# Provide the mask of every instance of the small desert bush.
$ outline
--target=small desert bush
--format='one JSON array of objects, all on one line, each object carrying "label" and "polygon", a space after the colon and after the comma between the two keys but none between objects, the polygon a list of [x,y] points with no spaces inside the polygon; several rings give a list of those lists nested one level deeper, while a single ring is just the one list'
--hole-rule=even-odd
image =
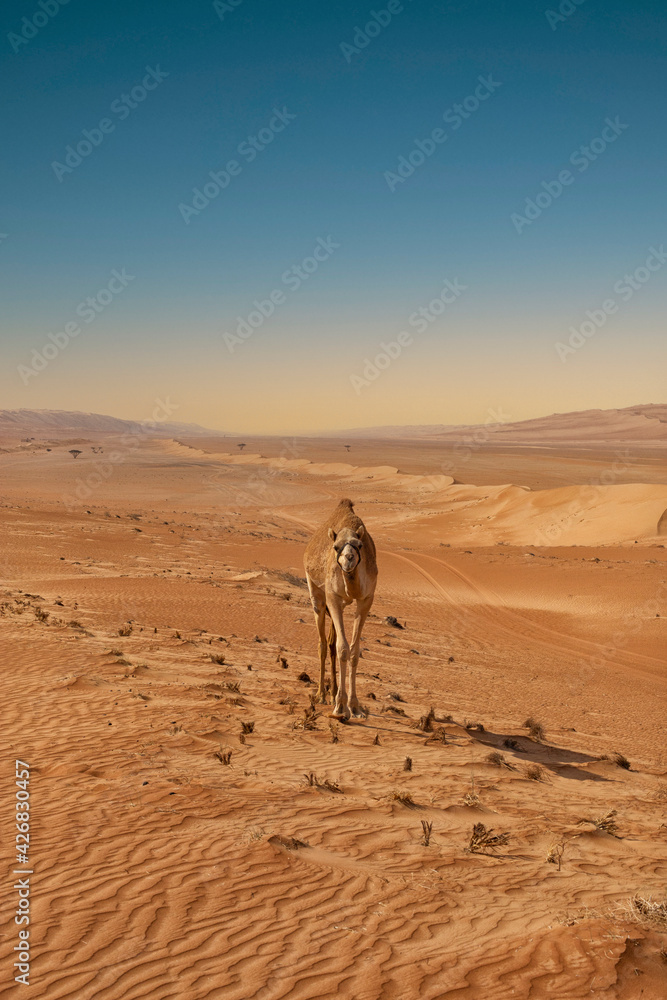
[{"label": "small desert bush", "polygon": [[503,754],[498,751],[493,751],[486,756],[485,760],[490,763],[501,768],[503,766],[511,770],[515,770],[514,766],[507,761]]},{"label": "small desert bush", "polygon": [[558,871],[560,871],[563,857],[565,844],[562,842],[551,844],[545,859],[547,863],[558,864]]},{"label": "small desert bush", "polygon": [[412,769],[413,761],[411,757],[407,756],[406,757],[404,763],[403,770],[406,771],[411,771]]},{"label": "small desert bush", "polygon": [[485,730],[484,725],[479,722],[472,722],[466,719],[464,722],[464,727],[466,730],[484,732]]},{"label": "small desert bush", "polygon": [[616,837],[618,828],[617,824],[614,818],[617,814],[617,810],[611,810],[602,816],[593,819],[583,818],[578,821],[578,825],[589,823],[595,826],[596,830],[607,833],[612,836]]},{"label": "small desert bush", "polygon": [[543,726],[533,718],[529,717],[524,723],[524,727],[528,728],[530,738],[537,742],[543,742],[545,737],[545,732]]},{"label": "small desert bush", "polygon": [[330,722],[329,727],[331,734],[331,743],[338,743],[340,739],[339,734],[339,727],[335,722]]},{"label": "small desert bush", "polygon": [[421,822],[423,833],[423,845],[427,848],[429,845],[433,826],[432,822],[427,822],[426,820],[422,820]]},{"label": "small desert bush", "polygon": [[229,681],[224,683],[224,688],[229,691],[233,693],[240,693],[240,683],[237,681]]},{"label": "small desert bush", "polygon": [[414,806],[415,804],[411,794],[409,792],[397,790],[392,793],[392,801],[396,801],[403,805],[408,806]]},{"label": "small desert bush", "polygon": [[210,654],[210,659],[214,664],[221,665],[225,663],[225,654]]},{"label": "small desert bush", "polygon": [[314,772],[311,772],[304,774],[304,778],[308,787],[314,787],[327,790],[336,793],[342,793],[342,790],[337,783],[326,778],[320,780]]},{"label": "small desert bush", "polygon": [[630,761],[622,754],[617,752],[614,752],[610,754],[601,756],[598,760],[606,760],[612,762],[617,766],[627,770],[631,769]]},{"label": "small desert bush", "polygon": [[131,624],[128,624],[118,629],[118,635],[125,637],[129,636],[133,632],[133,628]]},{"label": "small desert bush", "polygon": [[632,909],[645,921],[663,930],[667,930],[667,900],[658,901],[650,897],[635,895],[631,901]]},{"label": "small desert bush", "polygon": [[543,767],[538,764],[530,764],[525,767],[524,771],[524,775],[531,780],[540,781],[544,781],[546,778],[546,773]]},{"label": "small desert bush", "polygon": [[242,721],[241,725],[243,734],[250,734],[254,732],[255,722],[253,721]]},{"label": "small desert bush", "polygon": [[226,765],[230,764],[232,754],[232,750],[228,750],[224,751],[220,750],[215,752],[215,757],[219,759],[222,764]]},{"label": "small desert bush", "polygon": [[509,833],[494,834],[492,829],[487,829],[483,823],[478,823],[474,825],[472,832],[466,851],[470,853],[482,853],[487,851],[496,849],[507,844],[509,840]]},{"label": "small desert bush", "polygon": [[431,732],[433,727],[432,726],[433,721],[435,718],[435,710],[432,706],[426,715],[421,716],[417,723],[416,722],[414,727],[424,732]]},{"label": "small desert bush", "polygon": [[447,742],[446,732],[443,726],[433,731],[433,732],[426,741],[426,742],[430,744],[435,743],[446,744]]},{"label": "small desert bush", "polygon": [[46,622],[49,617],[49,612],[45,611],[40,607],[35,607],[35,615],[38,621],[42,622]]}]

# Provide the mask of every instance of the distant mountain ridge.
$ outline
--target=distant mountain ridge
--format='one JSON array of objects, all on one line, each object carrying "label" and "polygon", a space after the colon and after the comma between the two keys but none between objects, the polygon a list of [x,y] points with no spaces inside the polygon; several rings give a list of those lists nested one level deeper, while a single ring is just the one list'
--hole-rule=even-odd
[{"label": "distant mountain ridge", "polygon": [[195,424],[167,421],[132,421],[99,414],[74,411],[18,409],[19,410],[0,410],[0,434],[40,435],[95,434],[127,434],[146,433],[156,436],[193,435],[217,433]]},{"label": "distant mountain ridge", "polygon": [[397,438],[456,442],[475,432],[484,431],[484,443],[510,444],[539,446],[558,445],[584,446],[589,445],[620,445],[628,443],[659,447],[667,445],[667,404],[642,404],[619,409],[574,411],[521,421],[507,422],[491,418],[485,424],[469,425],[415,425],[357,428],[343,432],[336,432],[335,437]]}]

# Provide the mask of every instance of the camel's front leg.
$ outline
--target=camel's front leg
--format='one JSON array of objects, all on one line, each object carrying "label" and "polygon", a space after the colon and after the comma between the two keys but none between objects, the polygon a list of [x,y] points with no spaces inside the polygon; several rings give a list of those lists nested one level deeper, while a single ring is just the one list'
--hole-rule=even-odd
[{"label": "camel's front leg", "polygon": [[327,604],[336,632],[336,648],[340,674],[339,679],[339,684],[332,715],[339,718],[350,719],[350,709],[348,703],[346,684],[347,678],[347,669],[350,657],[350,648],[345,636],[343,620],[344,603],[337,595],[329,594],[327,598]]},{"label": "camel's front leg", "polygon": [[361,710],[356,693],[356,674],[360,648],[362,629],[373,602],[373,595],[357,602],[355,616],[353,624],[353,632],[351,646],[350,671],[350,689],[349,704],[353,716],[357,718],[365,718],[365,713]]}]

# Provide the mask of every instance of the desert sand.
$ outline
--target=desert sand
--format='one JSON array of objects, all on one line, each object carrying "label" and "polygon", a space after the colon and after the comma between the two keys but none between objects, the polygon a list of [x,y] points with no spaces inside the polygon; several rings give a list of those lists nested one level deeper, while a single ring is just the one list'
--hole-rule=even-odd
[{"label": "desert sand", "polygon": [[[128,449],[107,433],[22,442],[6,428],[0,441],[2,544],[0,583],[5,802],[14,794],[14,757],[31,764],[31,986],[6,983],[0,995],[89,1000],[305,1000],[335,996],[360,1000],[662,998],[667,992],[667,748],[664,729],[667,596],[667,474],[659,440],[637,451],[623,442],[549,449],[486,441],[443,458],[433,441],[378,440],[318,439],[144,438]],[[379,587],[362,645],[357,687],[369,717],[343,725],[330,718],[331,705],[311,704],[319,658],[301,559],[309,533],[345,495],[351,497],[378,545]],[[1,944],[4,969],[12,965],[15,927],[6,921]],[[470,844],[476,823],[500,840]],[[5,897],[12,914],[16,894],[7,875]]]}]

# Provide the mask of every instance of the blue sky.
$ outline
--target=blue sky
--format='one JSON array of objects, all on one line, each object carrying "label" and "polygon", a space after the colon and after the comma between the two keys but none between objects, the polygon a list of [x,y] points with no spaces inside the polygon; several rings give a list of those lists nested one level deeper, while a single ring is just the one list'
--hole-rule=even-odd
[{"label": "blue sky", "polygon": [[[598,331],[562,360],[556,349],[611,295],[615,282],[638,268],[667,235],[664,224],[665,16],[663,3],[564,2],[558,21],[559,4],[409,0],[387,4],[226,3],[84,5],[10,1],[3,7],[1,61],[5,150],[0,217],[3,348],[0,406],[96,410],[141,419],[160,395],[178,401],[180,419],[259,433],[382,424],[484,421],[488,408],[500,405],[516,419],[561,410],[662,401],[664,374],[660,313],[667,269],[657,269]],[[133,278],[40,372],[25,375],[45,343],[77,317],[76,308],[124,268]],[[408,325],[408,316],[437,297],[445,279],[458,279],[467,290],[422,332]],[[224,337],[276,289],[285,298],[248,338],[231,350]],[[239,165],[228,186],[186,222],[182,207],[232,159]],[[566,168],[573,179],[530,223],[513,225],[514,217]],[[447,136],[401,184],[386,181],[399,165],[438,128]],[[339,244],[295,290],[282,277],[311,255],[320,238]],[[402,330],[414,337],[376,378],[353,382]],[[67,174],[57,164],[104,120],[113,127]],[[252,135],[273,137],[252,160],[238,148]],[[494,80],[493,91],[474,108],[480,78]],[[608,118],[618,126],[612,142],[598,139]],[[468,118],[442,116],[467,98]],[[151,91],[136,91],[150,70]]]}]

